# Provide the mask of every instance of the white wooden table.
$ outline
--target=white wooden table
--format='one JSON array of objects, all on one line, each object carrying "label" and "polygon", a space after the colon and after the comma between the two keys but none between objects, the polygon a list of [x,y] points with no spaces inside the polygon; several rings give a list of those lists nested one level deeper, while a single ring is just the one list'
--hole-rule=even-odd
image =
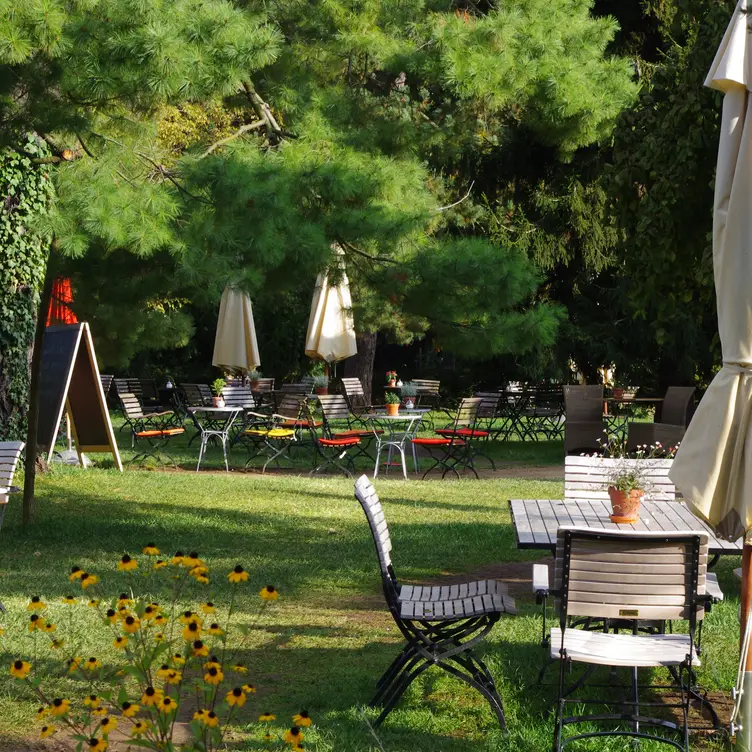
[{"label": "white wooden table", "polygon": [[640,512],[640,520],[633,524],[615,524],[608,519],[611,512],[609,504],[599,500],[510,500],[518,548],[547,550],[555,554],[558,528],[563,525],[583,526],[595,529],[611,529],[660,531],[693,530],[706,532],[709,537],[709,553],[714,556],[725,555],[740,555],[742,551],[742,540],[731,542],[717,538],[709,526],[691,513],[683,502],[643,499]]}]

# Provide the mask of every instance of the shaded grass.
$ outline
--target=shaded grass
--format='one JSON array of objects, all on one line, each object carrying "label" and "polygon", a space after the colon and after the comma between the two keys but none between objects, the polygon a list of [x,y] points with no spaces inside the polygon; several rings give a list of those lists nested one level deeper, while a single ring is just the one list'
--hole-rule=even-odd
[{"label": "shaded grass", "polygon": [[[208,589],[197,590],[191,605],[208,598],[220,604],[229,601],[229,587],[223,575],[239,560],[251,573],[250,604],[240,606],[244,616],[255,608],[254,594],[263,584],[272,583],[283,593],[279,603],[263,617],[246,658],[260,691],[238,726],[249,734],[241,746],[255,750],[256,727],[246,726],[260,710],[273,709],[282,723],[305,706],[319,725],[309,736],[311,750],[378,750],[364,719],[374,712],[363,708],[373,691],[375,681],[400,647],[400,638],[383,605],[373,543],[348,479],[280,475],[87,471],[58,467],[39,479],[38,521],[28,532],[19,528],[20,505],[11,506],[0,539],[0,592],[9,612],[7,633],[0,644],[0,666],[19,653],[29,654],[25,604],[32,593],[56,600],[72,590],[65,576],[73,564],[98,572],[112,595],[124,589],[128,579],[115,569],[122,552],[136,553],[149,540],[167,549],[198,550],[217,573]],[[377,734],[387,752],[458,752],[499,749],[534,751],[550,748],[552,727],[549,710],[555,691],[533,684],[545,654],[540,647],[540,615],[532,600],[521,600],[519,617],[502,619],[483,651],[505,703],[511,732],[503,738],[487,705],[478,694],[433,669],[414,685]],[[506,500],[510,498],[561,498],[563,488],[560,482],[508,479],[411,483],[381,479],[377,485],[391,527],[396,570],[403,580],[422,580],[471,571],[501,561],[531,561],[538,553],[518,550]],[[704,638],[706,661],[701,680],[712,687],[730,687],[734,677],[738,586],[730,572],[737,559],[731,556],[717,567],[728,600],[707,617]],[[0,739],[10,743],[27,734],[36,704],[19,696],[3,668],[0,678]],[[583,750],[619,750],[631,748],[625,739],[581,744]],[[161,601],[168,599],[165,585],[147,579],[148,592]],[[63,692],[76,691],[65,680],[55,685]]]}]

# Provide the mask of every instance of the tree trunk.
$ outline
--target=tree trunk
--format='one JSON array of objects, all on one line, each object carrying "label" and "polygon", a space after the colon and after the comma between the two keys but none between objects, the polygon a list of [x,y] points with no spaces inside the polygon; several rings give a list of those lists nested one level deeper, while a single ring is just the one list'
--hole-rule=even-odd
[{"label": "tree trunk", "polygon": [[52,249],[47,265],[37,316],[35,336],[32,355],[26,447],[26,454],[22,519],[22,524],[28,527],[33,517],[34,511],[35,481],[37,466],[37,443],[39,407],[39,388],[44,335],[54,279]]},{"label": "tree trunk", "polygon": [[356,339],[358,353],[345,361],[344,373],[345,377],[352,378],[356,377],[360,379],[363,387],[367,402],[372,404],[372,391],[373,373],[376,349],[377,333],[371,333],[357,334]]}]

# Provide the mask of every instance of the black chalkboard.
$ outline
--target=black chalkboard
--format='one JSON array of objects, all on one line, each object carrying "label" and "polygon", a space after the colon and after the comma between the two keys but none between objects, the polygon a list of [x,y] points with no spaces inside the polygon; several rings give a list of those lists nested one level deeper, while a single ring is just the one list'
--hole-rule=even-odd
[{"label": "black chalkboard", "polygon": [[39,392],[38,446],[41,452],[51,452],[54,446],[60,422],[62,418],[75,360],[78,350],[84,325],[80,324],[47,327],[45,333],[43,347]]}]

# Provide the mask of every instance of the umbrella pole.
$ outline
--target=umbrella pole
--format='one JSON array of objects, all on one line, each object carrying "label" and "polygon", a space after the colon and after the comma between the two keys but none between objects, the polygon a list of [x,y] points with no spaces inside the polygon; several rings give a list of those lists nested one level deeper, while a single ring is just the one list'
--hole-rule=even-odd
[{"label": "umbrella pole", "polygon": [[[740,728],[737,734],[737,752],[752,752],[752,650],[748,650],[744,669],[739,714],[739,722]],[[740,652],[744,650],[743,642],[745,638],[747,617],[752,600],[752,545],[745,542],[743,547],[742,564],[742,576],[740,630]]]}]

